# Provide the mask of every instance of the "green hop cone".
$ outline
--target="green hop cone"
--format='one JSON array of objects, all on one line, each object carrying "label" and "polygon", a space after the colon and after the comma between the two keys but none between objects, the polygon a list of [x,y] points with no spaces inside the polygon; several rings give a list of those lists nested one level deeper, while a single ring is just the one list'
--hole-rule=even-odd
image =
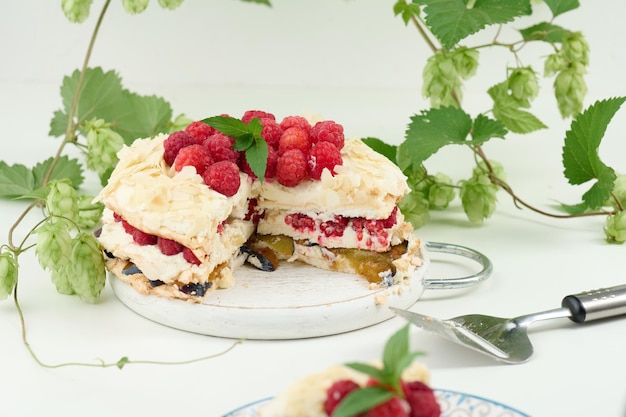
[{"label": "green hop cone", "polygon": [[527,100],[532,101],[538,95],[539,89],[539,84],[534,70],[530,67],[520,67],[512,70],[509,75],[507,81],[507,85],[513,97],[518,100],[525,101]]},{"label": "green hop cone", "polygon": [[626,211],[621,211],[613,215],[607,217],[604,230],[606,237],[606,241],[610,243],[614,243],[623,244],[626,240]]},{"label": "green hop cone", "polygon": [[583,76],[580,72],[580,66],[571,66],[558,74],[554,82],[554,91],[560,113],[563,118],[572,117],[576,115],[582,111],[584,98],[587,92],[587,87]]},{"label": "green hop cone", "polygon": [[[472,177],[476,179],[480,182],[485,181],[485,180],[489,181],[487,165],[484,161],[480,161],[474,168],[472,172]],[[493,160],[489,160],[489,163],[493,172],[493,176],[504,182],[506,181],[506,175],[502,164],[498,162]]]},{"label": "green hop cone", "polygon": [[452,61],[457,75],[464,80],[476,74],[479,62],[479,54],[478,50],[465,47],[460,47],[452,52]]},{"label": "green hop cone", "polygon": [[163,8],[169,10],[173,10],[179,7],[183,2],[183,0],[158,0],[159,5]]},{"label": "green hop cone", "polygon": [[96,172],[100,177],[102,181],[108,178],[103,178],[104,175],[111,172],[119,160],[117,156],[118,151],[123,147],[124,141],[121,135],[111,129],[110,124],[106,123],[101,119],[96,119],[87,123],[85,127],[87,131],[87,141],[88,151],[86,161],[88,168]]},{"label": "green hop cone", "polygon": [[482,175],[460,182],[461,187],[459,193],[464,211],[471,223],[477,224],[481,224],[492,215],[496,208],[496,204],[497,200],[496,195],[497,188],[490,181],[487,175]]},{"label": "green hop cone", "polygon": [[460,100],[461,94],[460,88],[461,84],[460,79],[452,56],[439,51],[429,57],[423,71],[423,83],[422,92],[423,96],[430,99],[432,107],[449,106],[459,106],[454,97],[455,93]]},{"label": "green hop cone", "polygon": [[72,249],[69,261],[67,265],[69,282],[74,292],[82,299],[87,302],[92,303],[96,302],[105,284],[106,278],[104,259],[100,248],[96,238],[91,233],[83,232],[79,232],[72,241]]},{"label": "green hop cone", "polygon": [[103,204],[99,202],[93,202],[93,196],[84,195],[79,196],[78,204],[79,210],[77,222],[78,227],[86,230],[90,230],[96,227],[101,219],[104,208]]},{"label": "green hop cone", "polygon": [[17,282],[18,271],[17,262],[12,253],[8,252],[0,253],[0,300],[6,299],[13,291]]},{"label": "green hop cone", "polygon": [[150,0],[122,0],[123,8],[130,14],[138,14],[143,12],[148,6]]},{"label": "green hop cone", "polygon": [[586,67],[589,63],[589,46],[582,33],[583,32],[569,32],[563,39],[561,52],[565,58],[571,63],[578,63]]},{"label": "green hop cone", "polygon": [[49,182],[49,191],[46,200],[46,206],[50,214],[54,215],[51,219],[53,222],[58,220],[55,216],[61,216],[75,222],[78,217],[78,193],[67,179],[55,180]]},{"label": "green hop cone", "polygon": [[58,270],[65,264],[71,252],[71,236],[68,229],[66,221],[47,221],[33,232],[37,234],[36,247],[36,253],[38,261],[43,269],[52,270]]},{"label": "green hop cone", "polygon": [[613,207],[614,209],[618,210],[622,207],[626,207],[626,175],[618,175],[614,182],[614,186],[612,192],[612,197],[607,200],[604,205]]},{"label": "green hop cone", "polygon": [[71,273],[69,265],[66,263],[57,268],[50,271],[51,275],[51,282],[55,285],[56,289],[60,294],[71,295],[75,294],[74,290],[70,281],[70,277]]},{"label": "green hop cone", "polygon": [[89,15],[90,8],[93,0],[62,0],[61,4],[63,12],[69,21],[75,23],[81,23],[85,21]]},{"label": "green hop cone", "polygon": [[549,54],[544,64],[544,76],[549,77],[556,74],[567,67],[567,62],[560,53]]},{"label": "green hop cone", "polygon": [[398,204],[399,209],[404,216],[406,221],[410,222],[415,229],[421,228],[423,226],[427,223],[430,217],[429,208],[429,200],[422,192],[414,190],[407,194],[406,194]]},{"label": "green hop cone", "polygon": [[434,177],[434,181],[428,189],[428,194],[429,208],[440,210],[447,208],[449,204],[455,197],[455,192],[452,186],[452,179],[444,173],[437,173]]}]

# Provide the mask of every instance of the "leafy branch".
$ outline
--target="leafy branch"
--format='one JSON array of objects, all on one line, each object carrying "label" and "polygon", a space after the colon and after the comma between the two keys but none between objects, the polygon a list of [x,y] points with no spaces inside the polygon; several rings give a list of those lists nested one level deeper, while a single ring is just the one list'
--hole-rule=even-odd
[{"label": "leafy branch", "polygon": [[[599,145],[609,123],[624,101],[621,97],[598,101],[583,112],[583,102],[587,91],[584,77],[589,61],[589,47],[582,34],[554,24],[556,18],[579,7],[578,0],[545,0],[553,18],[516,31],[520,38],[508,43],[499,40],[503,26],[520,17],[533,15],[530,0],[515,0],[504,2],[492,0],[412,0],[398,0],[394,6],[394,13],[415,27],[433,54],[426,62],[423,72],[423,95],[430,100],[431,107],[412,117],[406,131],[405,140],[395,148],[375,138],[365,138],[366,143],[396,162],[409,179],[412,191],[400,204],[402,211],[416,228],[428,222],[430,210],[445,209],[458,193],[464,210],[471,223],[481,224],[496,210],[496,192],[502,190],[511,196],[515,205],[552,218],[568,218],[588,216],[606,216],[605,233],[608,242],[623,243],[626,239],[626,216],[623,211],[626,200],[626,179],[601,161],[598,152]],[[521,65],[520,53],[526,46],[538,42],[548,43],[553,51],[543,62],[544,77],[556,76],[553,85],[557,107],[563,118],[574,118],[564,141],[562,159],[565,177],[574,185],[596,181],[583,196],[581,203],[572,205],[562,204],[557,214],[539,208],[521,198],[507,181],[501,164],[488,158],[484,149],[485,144],[494,138],[505,139],[509,133],[528,134],[547,127],[530,109],[539,91],[539,76],[535,67]],[[463,110],[463,82],[477,73],[481,49],[503,46],[514,55],[516,66],[507,69],[506,79],[490,87],[487,92],[494,105],[474,118]],[[445,173],[429,174],[424,162],[442,148],[451,145],[465,145],[470,149],[476,165],[470,177],[454,183]],[[468,37],[490,27],[497,27],[491,43],[468,46],[460,44]]]}]

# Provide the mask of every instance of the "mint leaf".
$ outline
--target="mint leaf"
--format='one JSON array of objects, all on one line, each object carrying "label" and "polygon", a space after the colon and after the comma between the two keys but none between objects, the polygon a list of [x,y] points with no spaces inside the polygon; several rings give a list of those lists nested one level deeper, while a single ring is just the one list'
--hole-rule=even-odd
[{"label": "mint leaf", "polygon": [[[131,144],[136,138],[151,137],[158,133],[167,131],[168,125],[172,115],[171,107],[164,99],[154,96],[142,96],[131,92],[123,88],[121,78],[113,71],[104,72],[101,67],[87,69],[83,85],[79,98],[75,122],[79,124],[94,118],[100,118],[112,124],[114,130],[122,135],[126,144]],[[69,113],[80,75],[80,71],[76,70],[69,76],[65,76],[60,90],[64,109],[55,112],[50,124],[50,135],[56,137],[64,135],[67,125]]]},{"label": "mint leaf", "polygon": [[2,161],[0,161],[0,197],[5,198],[16,198],[29,193],[35,189],[35,181],[32,171],[24,165],[20,164],[9,165]]},{"label": "mint leaf", "polygon": [[411,167],[418,167],[426,160],[444,146],[450,144],[460,144],[464,143],[472,127],[472,118],[460,108],[450,107],[433,108],[412,117],[407,129],[404,142],[398,147],[398,165],[404,171]]},{"label": "mint leaf", "polygon": [[386,143],[378,138],[369,137],[361,139],[361,140],[372,149],[386,157],[395,164],[396,162],[397,146]]},{"label": "mint leaf", "polygon": [[264,140],[260,140],[255,142],[254,146],[251,146],[245,150],[245,156],[248,163],[254,174],[262,181],[264,180],[265,171],[267,166],[268,150],[268,145]]},{"label": "mint leaf", "polygon": [[543,22],[518,31],[520,32],[524,41],[543,41],[551,43],[561,43],[565,34],[567,34],[569,31],[559,26],[547,22]]},{"label": "mint leaf", "polygon": [[583,202],[590,208],[600,207],[609,197],[610,193],[613,188],[616,175],[613,169],[605,165],[601,160],[598,153],[599,146],[609,123],[626,99],[626,97],[620,97],[599,101],[597,101],[586,110],[579,114],[572,122],[570,129],[566,133],[562,154],[564,169],[564,174],[570,184],[579,185],[595,179],[598,181],[583,195]]},{"label": "mint leaf", "polygon": [[376,380],[381,381],[385,381],[387,378],[384,370],[380,368],[373,366],[369,364],[357,362],[345,363],[345,367],[346,366],[371,377]]},{"label": "mint leaf", "polygon": [[[71,159],[67,156],[63,155],[59,159],[49,179],[51,180],[68,178],[74,188],[78,188],[84,182],[83,172],[83,168],[77,159]],[[51,157],[46,160],[35,165],[32,170],[34,177],[35,185],[40,187],[52,163],[54,158]]]},{"label": "mint leaf", "polygon": [[578,0],[544,0],[550,9],[554,17],[555,17],[568,11],[578,8],[580,5]]},{"label": "mint leaf", "polygon": [[370,386],[372,387],[360,388],[349,393],[338,405],[335,409],[332,414],[333,417],[351,417],[356,416],[363,412],[370,410],[377,405],[387,401],[393,397],[393,393],[380,386]]},{"label": "mint leaf", "polygon": [[224,134],[232,137],[236,139],[242,137],[249,136],[251,133],[249,126],[241,120],[232,117],[222,116],[214,116],[201,120],[202,122],[214,128]]},{"label": "mint leaf", "polygon": [[[385,346],[383,353],[383,368],[387,373],[400,375],[396,371],[398,367],[398,362],[409,353],[409,324],[407,324],[389,338]],[[384,381],[393,383],[395,381]]]},{"label": "mint leaf", "polygon": [[452,49],[459,41],[489,25],[509,22],[517,17],[531,14],[530,0],[476,0],[471,8],[466,0],[428,0],[424,9],[425,19],[433,34],[442,44],[445,49]]}]

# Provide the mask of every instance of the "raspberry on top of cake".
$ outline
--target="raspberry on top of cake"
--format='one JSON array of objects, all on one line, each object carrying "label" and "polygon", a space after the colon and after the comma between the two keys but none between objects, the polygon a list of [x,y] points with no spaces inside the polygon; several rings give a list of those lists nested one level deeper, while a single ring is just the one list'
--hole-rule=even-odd
[{"label": "raspberry on top of cake", "polygon": [[[213,289],[231,287],[234,281],[233,271],[246,261],[263,269],[274,270],[281,260],[299,260],[321,268],[364,275],[371,283],[390,285],[410,276],[421,264],[421,241],[413,236],[413,229],[398,210],[397,203],[408,191],[406,179],[398,167],[357,139],[345,140],[342,125],[328,119],[312,123],[300,116],[287,116],[279,123],[271,113],[252,109],[243,115],[241,122],[248,124],[256,118],[262,129],[260,134],[268,149],[263,178],[258,178],[235,138],[210,126],[211,118],[191,123],[183,130],[150,138],[136,140],[119,152],[119,162],[106,185],[96,198],[105,204],[104,223],[99,238],[106,253],[108,269],[140,292],[198,301]],[[229,116],[223,115],[216,118],[233,121]]]}]

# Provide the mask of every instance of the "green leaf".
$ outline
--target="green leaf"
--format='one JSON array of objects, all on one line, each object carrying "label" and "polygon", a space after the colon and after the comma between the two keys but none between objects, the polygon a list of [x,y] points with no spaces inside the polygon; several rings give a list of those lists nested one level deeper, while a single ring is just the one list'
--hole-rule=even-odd
[{"label": "green leaf", "polygon": [[232,117],[222,116],[214,116],[201,120],[202,122],[214,128],[224,134],[232,137],[236,139],[242,137],[250,136],[251,132],[249,126],[241,120]]},{"label": "green leaf", "polygon": [[[389,338],[385,346],[383,353],[383,368],[388,374],[397,375],[399,376],[398,369],[400,361],[409,353],[409,324],[406,324]],[[389,382],[393,383],[393,381],[384,381]]]},{"label": "green leaf", "polygon": [[[50,180],[61,179],[69,179],[73,187],[77,189],[84,182],[83,172],[83,168],[77,159],[71,159],[67,156],[63,154],[59,159],[50,177]],[[41,185],[54,159],[52,156],[46,160],[35,165],[32,171],[34,176],[35,184],[38,188]]]},{"label": "green leaf", "polygon": [[569,31],[559,26],[546,22],[542,22],[519,31],[524,41],[544,41],[550,43],[561,43],[565,34],[567,34]]},{"label": "green leaf", "polygon": [[249,147],[245,150],[245,154],[246,160],[255,175],[263,182],[266,169],[267,165],[268,151],[268,147],[267,143],[263,140],[257,140],[254,145]]},{"label": "green leaf", "polygon": [[410,22],[413,17],[419,17],[420,13],[420,6],[414,2],[412,3],[408,3],[404,0],[398,0],[393,7],[394,15],[396,16],[400,15],[406,26]]},{"label": "green leaf", "polygon": [[386,143],[378,138],[368,137],[361,140],[372,149],[386,157],[395,164],[396,162],[397,146]]},{"label": "green leaf", "polygon": [[584,203],[590,208],[600,207],[609,197],[610,193],[613,188],[616,175],[613,169],[604,164],[599,157],[598,149],[609,123],[626,99],[626,97],[618,97],[600,101],[597,101],[586,110],[579,114],[572,122],[570,129],[566,133],[562,154],[564,169],[564,174],[570,184],[579,185],[595,179],[597,180],[583,196]]},{"label": "green leaf", "polygon": [[568,11],[578,8],[580,5],[578,0],[544,0],[550,9],[554,17],[555,17]]},{"label": "green leaf", "polygon": [[530,0],[476,0],[472,7],[468,7],[467,0],[428,0],[424,9],[425,19],[433,34],[442,44],[444,48],[451,49],[461,40],[479,31],[488,25],[506,23],[512,21],[517,17],[531,14]]},{"label": "green leaf", "polygon": [[426,160],[444,146],[450,144],[464,144],[472,126],[472,118],[461,109],[450,106],[430,109],[412,117],[407,129],[404,142],[398,148],[398,164],[403,171],[412,167],[418,167]]},{"label": "green leaf", "polygon": [[384,381],[388,378],[383,369],[373,366],[369,364],[356,362],[352,362],[344,365],[364,374],[368,375],[378,381]]},{"label": "green leaf", "polygon": [[506,128],[511,131],[517,133],[528,133],[548,127],[531,113],[520,109],[520,107],[531,107],[527,100],[518,100],[509,93],[506,82],[502,82],[491,87],[488,91],[488,93],[494,101],[494,105],[492,111],[495,118],[503,123]]},{"label": "green leaf", "polygon": [[[113,129],[123,136],[125,143],[129,144],[138,138],[151,137],[158,133],[167,131],[172,114],[171,106],[163,99],[155,96],[143,96],[130,92],[122,87],[121,78],[113,71],[104,72],[101,67],[90,68],[86,71],[82,89],[79,97],[75,121],[78,125],[94,118],[102,119],[112,124]],[[65,134],[69,113],[80,75],[80,71],[76,70],[71,76],[66,76],[61,87],[61,93],[64,109],[56,111],[50,124],[50,136],[61,136]]]},{"label": "green leaf", "polygon": [[393,393],[379,386],[370,386],[372,387],[360,388],[349,393],[338,405],[333,412],[332,417],[351,417],[356,416],[363,412],[370,410],[377,405],[387,401],[393,397]]},{"label": "green leaf", "polygon": [[504,124],[500,121],[491,119],[481,114],[477,116],[474,122],[471,133],[472,137],[472,144],[476,145],[480,145],[492,138],[504,138],[508,132]]},{"label": "green leaf", "polygon": [[29,193],[35,189],[35,181],[32,171],[24,165],[20,164],[9,165],[2,161],[0,161],[0,197],[5,198],[16,198]]}]

